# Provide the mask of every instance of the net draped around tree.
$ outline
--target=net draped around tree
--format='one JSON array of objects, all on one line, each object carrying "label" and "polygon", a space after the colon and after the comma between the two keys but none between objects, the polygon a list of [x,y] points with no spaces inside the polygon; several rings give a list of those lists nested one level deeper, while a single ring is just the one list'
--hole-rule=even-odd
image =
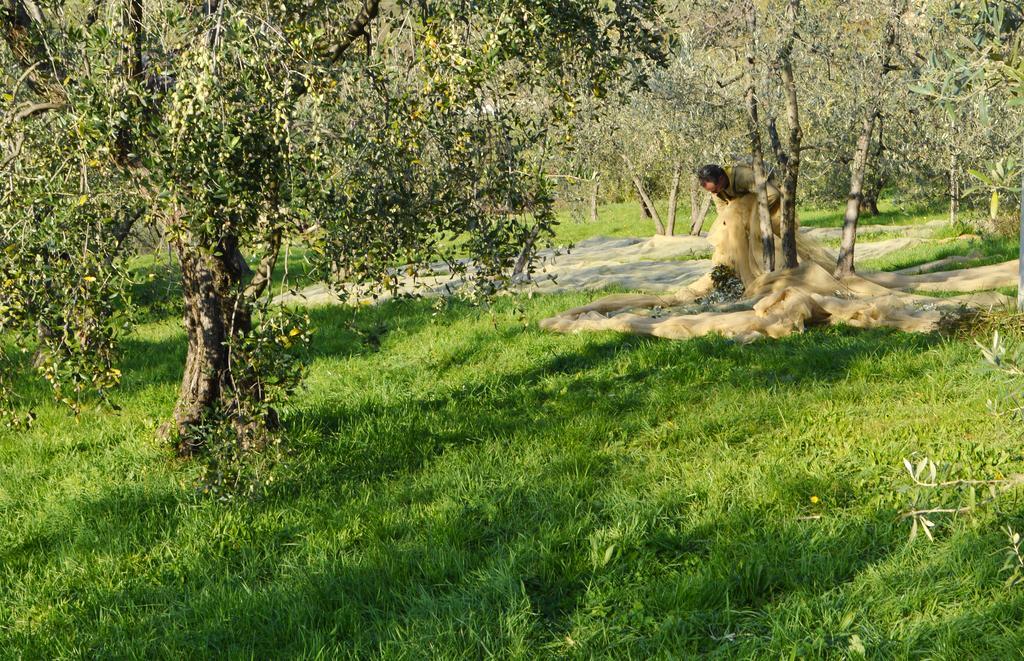
[{"label": "net draped around tree", "polygon": [[[744,343],[767,337],[776,338],[803,331],[806,327],[841,323],[862,328],[889,327],[911,332],[930,332],[969,309],[981,309],[1010,304],[1008,297],[984,290],[1015,284],[1016,261],[998,265],[918,275],[883,273],[852,274],[840,279],[833,276],[837,256],[808,237],[798,235],[799,268],[767,272],[764,266],[756,197],[749,193],[723,206],[708,236],[714,247],[713,264],[728,266],[742,281],[745,290],[741,301],[714,305],[702,304],[715,287],[710,273],[672,296],[630,295],[609,296],[540,321],[541,328],[562,333],[606,330],[676,339],[682,339],[717,333]],[[942,299],[914,294],[914,290],[981,292]],[[772,217],[777,252],[781,245],[778,213]]]}]

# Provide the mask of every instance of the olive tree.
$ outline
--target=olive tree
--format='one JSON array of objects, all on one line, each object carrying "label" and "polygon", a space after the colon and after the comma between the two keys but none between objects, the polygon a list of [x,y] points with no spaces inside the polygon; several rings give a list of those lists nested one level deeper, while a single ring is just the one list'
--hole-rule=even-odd
[{"label": "olive tree", "polygon": [[125,246],[133,228],[158,227],[172,247],[180,269],[188,350],[177,405],[169,428],[182,454],[191,454],[218,438],[244,448],[259,446],[276,426],[279,406],[299,382],[301,367],[287,350],[307,335],[302,321],[269,305],[269,284],[284,243],[297,240],[308,246],[315,272],[339,286],[395,287],[395,266],[446,261],[486,292],[500,285],[530,237],[544,236],[554,221],[542,161],[575,100],[602,91],[636,62],[659,53],[658,7],[652,2],[414,2],[289,0],[263,4],[209,0],[197,4],[162,0],[100,0],[90,4],[4,0],[0,17],[0,74],[5,78],[0,236],[0,329],[15,347],[36,351],[35,365],[60,399],[77,408],[92,394],[105,395],[119,382],[115,349],[131,308]]}]

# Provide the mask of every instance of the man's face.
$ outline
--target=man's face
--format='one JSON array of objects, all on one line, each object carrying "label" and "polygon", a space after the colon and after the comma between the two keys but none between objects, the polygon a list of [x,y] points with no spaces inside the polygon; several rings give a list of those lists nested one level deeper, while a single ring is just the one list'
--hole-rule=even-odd
[{"label": "man's face", "polygon": [[702,187],[709,192],[713,194],[717,194],[724,190],[728,187],[728,181],[726,175],[721,175],[717,181],[707,181],[702,183]]}]

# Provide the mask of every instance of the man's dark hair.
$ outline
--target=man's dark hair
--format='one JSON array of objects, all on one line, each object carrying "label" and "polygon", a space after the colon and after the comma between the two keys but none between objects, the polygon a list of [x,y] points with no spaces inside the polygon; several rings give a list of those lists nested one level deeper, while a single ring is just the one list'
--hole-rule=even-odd
[{"label": "man's dark hair", "polygon": [[697,170],[697,176],[701,184],[708,182],[717,183],[721,177],[726,174],[723,168],[716,164],[708,164],[701,167]]}]

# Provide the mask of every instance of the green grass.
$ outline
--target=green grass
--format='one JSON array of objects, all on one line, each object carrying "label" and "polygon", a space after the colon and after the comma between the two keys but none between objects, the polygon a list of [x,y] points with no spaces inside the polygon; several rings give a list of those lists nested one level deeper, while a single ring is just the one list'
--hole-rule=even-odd
[{"label": "green grass", "polygon": [[[860,225],[907,225],[920,224],[933,220],[946,218],[945,212],[933,206],[914,204],[898,204],[889,199],[883,199],[878,203],[880,214],[876,216],[861,214],[858,221]],[[798,216],[801,225],[807,227],[842,227],[845,209],[845,203],[841,205],[805,205],[800,207]]]},{"label": "green grass", "polygon": [[[638,202],[628,202],[603,204],[598,207],[598,222],[591,222],[588,217],[582,219],[568,211],[561,211],[557,216],[559,224],[555,229],[554,243],[564,245],[574,243],[596,236],[619,237],[643,237],[655,235],[655,228],[653,220],[642,217]],[[690,216],[689,204],[680,203],[677,213],[676,235],[685,235],[689,232]],[[666,200],[654,202],[664,223],[668,221],[668,205]],[[714,215],[713,207],[705,223],[705,229],[709,227]]]},{"label": "green grass", "polygon": [[[77,422],[48,403],[42,386],[27,392],[41,415],[32,431],[0,437],[0,652],[7,657],[505,658],[844,657],[854,634],[872,657],[1008,658],[1023,647],[1024,592],[1003,587],[1004,524],[1024,529],[1019,496],[1001,499],[999,511],[938,520],[937,542],[907,541],[902,458],[924,455],[959,466],[958,476],[981,478],[1024,470],[1020,422],[988,414],[985,401],[1003,393],[997,377],[981,372],[973,340],[836,328],[743,347],[714,337],[675,343],[607,333],[564,336],[538,331],[536,320],[592,298],[589,294],[500,300],[488,311],[453,303],[435,317],[428,302],[391,303],[377,308],[316,310],[308,385],[285,414],[291,454],[263,499],[222,503],[192,495],[196,466],[177,461],[154,431],[171,413],[183,357],[183,338],[175,323],[146,324],[126,346],[124,387],[114,396],[122,411],[87,410]],[[353,317],[357,328],[375,334],[380,346],[345,326]]]},{"label": "green grass", "polygon": [[[595,236],[624,237],[640,237],[654,235],[654,225],[651,219],[642,218],[638,204],[634,200],[629,202],[605,204],[599,207],[597,223],[582,219],[565,210],[557,215],[560,223],[556,230],[555,242],[564,244],[573,243]],[[945,217],[942,211],[924,206],[897,205],[890,200],[882,200],[879,205],[881,212],[879,216],[862,215],[859,221],[861,225],[905,225],[920,224]],[[807,227],[842,227],[844,208],[839,205],[808,205],[800,208],[798,216],[801,225]],[[689,204],[681,200],[678,211],[676,233],[680,235],[688,233],[690,218]],[[701,230],[708,231],[716,216],[713,205]],[[667,200],[655,201],[663,220],[667,220]],[[884,238],[885,233],[878,233]]]},{"label": "green grass", "polygon": [[[51,403],[44,383],[25,380],[18,389],[40,415],[32,430],[0,435],[0,658],[539,658],[846,657],[859,639],[870,658],[1009,658],[1024,648],[1024,591],[1005,588],[1006,524],[1024,532],[1024,509],[1017,491],[972,516],[937,517],[936,542],[908,541],[905,459],[926,456],[956,465],[952,477],[981,478],[1024,472],[1022,422],[989,413],[987,401],[1005,401],[1006,383],[983,369],[974,338],[830,328],[744,347],[715,337],[675,342],[604,333],[562,336],[539,331],[536,320],[592,299],[592,294],[500,298],[490,309],[407,301],[366,308],[316,308],[307,384],[284,413],[288,454],[261,499],[221,502],[195,494],[199,465],[178,460],[156,434],[173,410],[185,349],[166,266],[150,260],[133,267],[159,276],[135,288],[148,319],[125,344],[123,387],[113,395],[119,411],[92,406],[77,420]],[[957,254],[978,254],[977,265],[1015,257],[1013,241],[956,241],[911,248],[865,266],[894,269]],[[562,224],[559,240],[651,234],[634,204],[603,206],[598,224]],[[835,224],[839,214],[809,210],[810,223]],[[300,250],[289,261],[289,277],[303,278]],[[1019,346],[1024,335],[1012,322],[1003,331]],[[963,504],[948,497],[932,504],[947,507]],[[890,224],[925,222],[924,214]]]},{"label": "green grass", "polygon": [[[959,291],[927,291],[920,290],[912,293],[919,295],[937,298],[952,298],[965,295],[965,292]],[[1017,287],[1000,287],[989,290],[984,290],[977,292],[969,292],[972,293],[982,293],[986,291],[994,292],[1002,294],[1012,299],[1016,299],[1017,293]]]},{"label": "green grass", "polygon": [[947,266],[936,270],[948,270],[993,264],[1008,261],[1016,258],[1018,249],[1016,240],[992,237],[979,240],[974,238],[953,240],[940,243],[924,243],[908,247],[874,259],[864,261],[858,264],[859,269],[867,271],[871,270],[894,271],[957,255],[979,255],[968,261]]}]

